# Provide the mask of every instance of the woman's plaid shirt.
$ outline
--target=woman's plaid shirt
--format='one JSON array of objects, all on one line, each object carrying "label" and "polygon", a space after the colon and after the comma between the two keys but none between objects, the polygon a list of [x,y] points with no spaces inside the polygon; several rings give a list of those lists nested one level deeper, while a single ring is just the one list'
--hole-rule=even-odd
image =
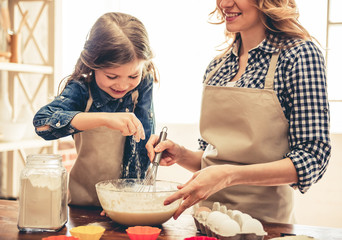
[{"label": "woman's plaid shirt", "polygon": [[[292,187],[298,187],[302,193],[307,191],[311,185],[319,180],[325,172],[329,161],[331,149],[329,133],[329,106],[327,94],[326,75],[326,71],[324,59],[321,52],[314,43],[310,41],[289,40],[285,43],[288,48],[282,49],[277,64],[277,68],[275,74],[274,89],[277,95],[289,124],[289,136],[288,138],[290,150],[284,157],[289,157],[293,162],[298,174],[299,182]],[[249,51],[248,61],[245,72],[236,83],[234,87],[243,87],[264,89],[264,83],[272,53],[280,50],[274,46],[269,39],[266,39],[255,48]],[[208,85],[226,86],[229,81],[235,76],[239,68],[239,58],[237,52],[239,41],[237,40],[232,49],[228,54],[224,64],[216,74],[208,81]],[[214,59],[209,65],[206,71],[204,78],[220,61],[220,59]],[[200,149],[205,150],[207,144],[203,139],[199,139]],[[273,41],[278,39],[273,38]]]}]

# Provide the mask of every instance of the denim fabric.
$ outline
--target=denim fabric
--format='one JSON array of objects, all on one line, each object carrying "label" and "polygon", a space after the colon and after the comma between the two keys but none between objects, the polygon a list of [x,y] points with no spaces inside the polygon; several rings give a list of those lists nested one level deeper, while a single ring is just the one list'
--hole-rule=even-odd
[{"label": "denim fabric", "polygon": [[134,113],[143,125],[145,132],[146,138],[138,143],[135,142],[131,136],[126,137],[123,164],[123,177],[128,178],[144,177],[145,173],[150,161],[149,161],[145,147],[147,141],[152,133],[154,133],[155,122],[153,106],[153,76],[147,75],[136,88],[120,99],[115,99],[99,88],[94,79],[88,84],[84,82],[75,80],[70,82],[65,88],[62,93],[58,96],[50,103],[42,107],[35,115],[33,121],[34,128],[47,125],[51,127],[44,131],[36,131],[37,134],[46,140],[51,140],[60,138],[80,132],[80,131],[71,125],[70,123],[74,116],[79,113],[85,111],[86,105],[89,98],[89,94],[88,85],[93,98],[93,103],[90,108],[89,112],[132,112],[134,107],[131,95],[133,91],[138,90],[139,94],[138,98],[138,102],[134,110]]}]

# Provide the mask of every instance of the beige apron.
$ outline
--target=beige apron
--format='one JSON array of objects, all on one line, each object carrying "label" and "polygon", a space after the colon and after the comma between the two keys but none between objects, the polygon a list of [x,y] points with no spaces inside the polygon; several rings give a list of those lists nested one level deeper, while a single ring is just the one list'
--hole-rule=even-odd
[{"label": "beige apron", "polygon": [[[272,55],[270,66],[266,77],[264,89],[211,86],[206,85],[207,82],[224,63],[226,58],[210,73],[204,83],[200,124],[201,135],[209,144],[203,155],[201,167],[204,168],[210,165],[226,164],[243,165],[271,162],[282,159],[289,150],[288,143],[288,124],[273,88],[275,68],[280,53]],[[240,185],[222,189],[201,203],[211,208],[214,201],[226,205],[228,209],[236,209],[249,214],[255,218],[267,221],[288,223],[293,221],[292,211],[293,207],[293,190],[289,185],[275,186],[262,186]]]},{"label": "beige apron", "polygon": [[[117,179],[121,177],[122,163],[124,148],[126,137],[122,136],[121,132],[117,130],[113,130],[106,127],[99,127],[94,129],[84,131],[74,135],[74,139],[78,156],[70,172],[69,181],[69,204],[75,205],[92,206],[100,206],[95,187],[95,184],[103,180],[113,179]],[[135,109],[138,97],[138,91],[132,92],[132,98]],[[93,99],[90,93],[85,112],[88,112],[93,102]]]}]

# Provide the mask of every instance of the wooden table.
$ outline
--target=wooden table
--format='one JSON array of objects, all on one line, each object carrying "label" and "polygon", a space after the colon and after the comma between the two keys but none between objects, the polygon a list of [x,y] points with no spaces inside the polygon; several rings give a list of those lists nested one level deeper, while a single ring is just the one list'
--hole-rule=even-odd
[{"label": "wooden table", "polygon": [[[108,218],[100,215],[101,210],[97,208],[89,208],[69,207],[69,216],[67,224],[63,229],[56,233],[22,233],[17,230],[18,207],[18,201],[0,200],[0,240],[31,239],[41,239],[45,237],[56,235],[66,235],[70,236],[69,230],[74,227],[77,226],[92,224],[103,226],[106,230],[101,240],[117,239],[120,240],[128,240],[129,238],[125,231],[127,227],[116,224]],[[296,225],[272,223],[263,223],[264,229],[268,234],[263,240],[281,236],[282,233],[289,234],[306,235],[314,237],[321,240],[342,240],[342,229],[338,228],[331,228]],[[157,240],[182,240],[185,238],[197,235],[200,235],[195,226],[192,216],[188,214],[183,214],[176,220],[171,219],[161,226],[162,231]]]}]

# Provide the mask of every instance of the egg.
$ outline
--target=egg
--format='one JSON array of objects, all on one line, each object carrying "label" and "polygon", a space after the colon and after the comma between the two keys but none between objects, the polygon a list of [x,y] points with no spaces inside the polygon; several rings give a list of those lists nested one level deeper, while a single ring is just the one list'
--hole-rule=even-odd
[{"label": "egg", "polygon": [[230,217],[228,215],[221,213],[223,212],[217,211],[211,211],[208,216],[205,224],[210,230],[214,231],[215,227],[216,226],[221,222],[227,219],[230,220]]},{"label": "egg", "polygon": [[242,233],[254,233],[259,236],[264,235],[266,234],[261,223],[261,222],[256,219],[252,218],[247,220],[242,223],[241,230]]},{"label": "egg", "polygon": [[207,212],[211,212],[211,211],[208,207],[202,206],[200,207],[199,207],[195,210],[194,215],[196,218],[199,214],[200,213],[204,211]]},{"label": "egg", "polygon": [[207,220],[208,216],[210,212],[205,211],[201,211],[198,215],[197,217],[197,221],[202,224],[205,224]]},{"label": "egg", "polygon": [[240,233],[241,232],[240,227],[237,222],[229,218],[227,219],[225,219],[217,223],[216,227],[215,225],[212,231],[218,235],[220,236],[227,237],[234,236]]},{"label": "egg", "polygon": [[234,219],[240,226],[240,228],[243,224],[245,222],[253,218],[249,215],[245,213],[240,213],[242,214],[238,214],[234,215]]}]

